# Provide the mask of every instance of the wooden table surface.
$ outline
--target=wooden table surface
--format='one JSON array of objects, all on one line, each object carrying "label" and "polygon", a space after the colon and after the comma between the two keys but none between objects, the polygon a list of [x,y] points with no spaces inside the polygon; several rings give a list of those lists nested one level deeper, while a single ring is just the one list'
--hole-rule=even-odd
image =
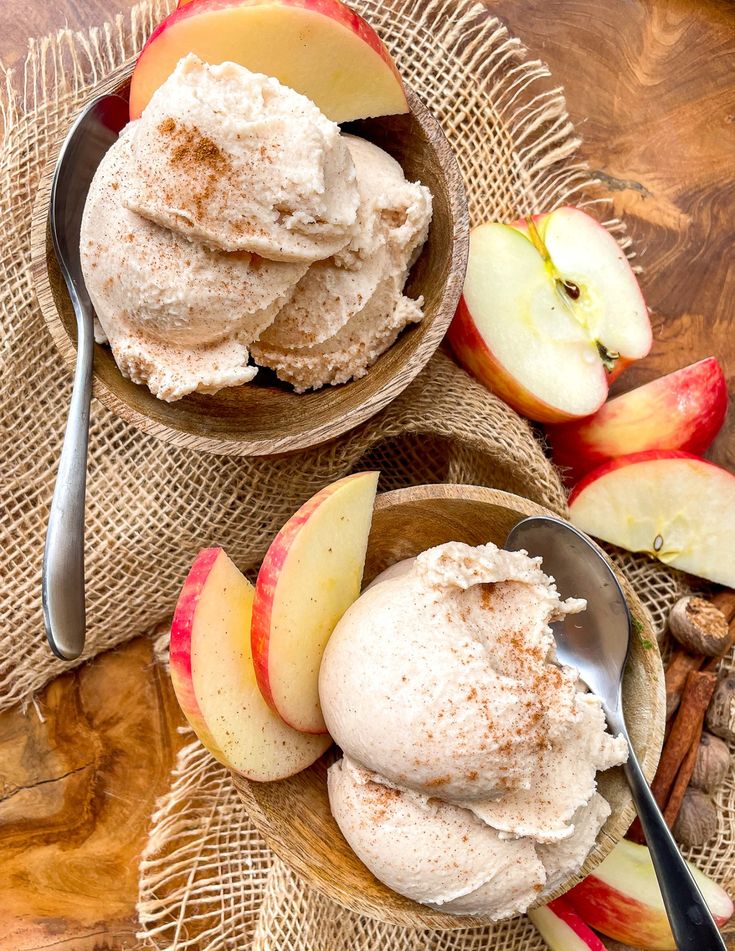
[{"label": "wooden table surface", "polygon": [[[623,390],[713,353],[723,361],[733,394],[735,383],[735,265],[735,4],[723,0],[488,0],[490,8],[550,66],[556,81],[565,86],[572,121],[584,139],[583,157],[605,178],[634,239],[644,272],[640,281],[653,315],[655,345],[651,356],[627,371],[617,386]],[[155,798],[167,789],[168,775],[181,740],[175,729],[182,722],[167,679],[153,661],[150,642],[140,639],[53,683],[39,700],[45,723],[32,708],[26,716],[15,710],[0,718],[0,951],[114,949],[134,947],[137,863]],[[9,65],[21,65],[28,38],[63,26],[82,27],[98,23],[131,6],[130,0],[2,0],[0,7],[0,57]],[[735,470],[733,412],[711,452],[713,458]]]}]

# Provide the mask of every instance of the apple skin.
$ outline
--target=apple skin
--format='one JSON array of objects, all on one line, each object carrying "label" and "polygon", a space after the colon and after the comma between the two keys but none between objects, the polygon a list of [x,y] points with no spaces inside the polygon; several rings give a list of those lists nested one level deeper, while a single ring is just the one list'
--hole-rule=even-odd
[{"label": "apple skin", "polygon": [[554,460],[559,466],[568,469],[569,479],[578,480],[592,469],[611,459],[638,452],[653,450],[681,450],[702,456],[718,433],[725,419],[728,403],[727,383],[721,366],[713,356],[666,375],[608,401],[596,414],[577,421],[547,427],[546,433],[551,445]]},{"label": "apple skin", "polygon": [[545,906],[527,911],[529,918],[539,932],[551,951],[606,951],[605,945],[574,910],[562,897],[550,902]]},{"label": "apple skin", "polygon": [[460,364],[479,381],[515,410],[529,419],[544,423],[560,423],[577,418],[544,402],[528,390],[499,363],[479,332],[462,295],[447,335],[447,339]]},{"label": "apple skin", "polygon": [[206,582],[212,567],[221,553],[221,548],[213,547],[199,552],[186,578],[177,603],[171,626],[169,658],[170,674],[178,702],[187,719],[205,747],[220,761],[224,759],[222,751],[209,730],[194,693],[191,663],[191,634],[194,617],[200,594]]},{"label": "apple skin", "polygon": [[[565,894],[564,899],[587,924],[613,939],[651,951],[676,951],[676,945],[667,918],[648,848],[622,839],[595,871]],[[724,890],[689,863],[694,875],[717,924],[721,928],[733,915],[733,902]]]},{"label": "apple skin", "polygon": [[[155,48],[157,40],[168,30],[190,17],[240,6],[252,7],[273,5],[296,7],[329,17],[357,36],[379,55],[393,73],[401,90],[404,86],[393,59],[378,35],[365,20],[339,0],[180,0],[178,6],[161,22],[148,39],[140,53],[131,81],[130,92],[130,120],[139,118],[153,91],[142,89],[140,66]],[[406,100],[403,112],[410,111]]]}]

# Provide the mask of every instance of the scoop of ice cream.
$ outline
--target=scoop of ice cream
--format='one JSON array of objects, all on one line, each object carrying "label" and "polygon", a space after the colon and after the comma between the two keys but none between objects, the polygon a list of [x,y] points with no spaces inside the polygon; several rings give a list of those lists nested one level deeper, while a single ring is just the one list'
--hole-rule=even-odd
[{"label": "scoop of ice cream", "polygon": [[272,79],[230,62],[211,67],[191,54],[181,60],[172,74],[155,93],[139,121],[133,143],[136,172],[125,185],[125,200],[128,207],[159,224],[227,251],[251,251],[273,260],[311,262],[331,256],[348,244],[355,230],[358,196],[352,159],[337,125],[326,118],[310,100]]},{"label": "scoop of ice cream", "polygon": [[407,182],[400,165],[381,148],[353,136],[345,136],[355,166],[360,199],[357,227],[350,245],[334,257],[313,265],[298,285],[295,292],[259,341],[254,355],[261,365],[272,368],[280,378],[292,384],[300,391],[359,378],[394,341],[406,324],[422,320],[421,301],[413,301],[402,293],[412,260],[425,241],[431,217],[431,194],[423,185]]},{"label": "scoop of ice cream", "polygon": [[212,250],[153,223],[126,208],[122,200],[123,185],[131,176],[131,142],[136,133],[136,124],[130,124],[106,154],[96,171],[87,200],[81,225],[80,250],[85,283],[104,334],[123,373],[136,382],[146,383],[157,397],[171,401],[193,391],[213,392],[222,387],[247,382],[256,374],[256,368],[248,364],[248,346],[267,327],[306,270],[306,264],[269,261],[246,252],[228,253]]},{"label": "scoop of ice cream", "polygon": [[[582,601],[561,602],[553,582],[541,570],[540,561],[522,553],[499,551],[493,544],[476,548],[452,542],[420,554],[410,571],[367,590],[340,620],[325,651],[320,678],[320,697],[329,732],[350,756],[394,782],[440,798],[471,801],[498,800],[517,790],[530,789],[545,761],[548,743],[571,741],[585,755],[590,741],[582,746],[573,727],[583,715],[574,671],[553,663],[553,639],[549,623],[583,607]],[[616,743],[601,724],[596,736],[601,749]],[[568,777],[557,775],[548,791],[550,799]],[[594,775],[598,762],[588,766]]]},{"label": "scoop of ice cream", "polygon": [[328,769],[328,786],[331,809],[342,832],[355,853],[380,880],[399,893],[418,901],[452,913],[485,915],[497,919],[524,911],[538,896],[546,880],[544,868],[530,839],[504,840],[465,809],[414,792],[388,787],[346,756]]}]

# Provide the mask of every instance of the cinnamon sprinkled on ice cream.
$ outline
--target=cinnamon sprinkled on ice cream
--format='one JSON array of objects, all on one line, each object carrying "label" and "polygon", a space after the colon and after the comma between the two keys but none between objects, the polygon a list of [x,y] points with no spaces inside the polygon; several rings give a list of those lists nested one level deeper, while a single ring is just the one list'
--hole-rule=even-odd
[{"label": "cinnamon sprinkled on ice cream", "polygon": [[427,237],[432,197],[423,185],[407,183],[400,166],[381,149],[353,136],[345,136],[310,100],[272,79],[232,63],[210,66],[189,54],[155,93],[140,119],[128,127],[100,164],[92,184],[82,224],[81,249],[83,273],[98,319],[98,340],[109,342],[121,371],[162,399],[175,400],[196,391],[208,393],[250,381],[258,373],[250,355],[299,391],[344,382],[363,375],[406,325],[422,319],[421,303],[402,295],[409,268]]},{"label": "cinnamon sprinkled on ice cream", "polygon": [[[596,772],[625,761],[625,741],[606,732],[600,700],[582,688],[575,670],[556,663],[550,622],[584,609],[584,601],[560,599],[552,580],[543,573],[540,560],[487,545],[476,547],[451,542],[430,550],[369,588],[341,619],[326,649],[320,675],[320,700],[329,731],[348,759],[330,770],[330,799],[335,816],[352,848],[378,877],[408,897],[458,913],[474,913],[499,918],[519,912],[581,866],[610,810],[596,790]],[[460,828],[484,857],[464,856],[472,868],[443,869],[440,881],[433,874]],[[385,819],[376,821],[374,805],[381,783],[400,792],[385,805]],[[513,864],[514,874],[494,875],[506,863]]]}]

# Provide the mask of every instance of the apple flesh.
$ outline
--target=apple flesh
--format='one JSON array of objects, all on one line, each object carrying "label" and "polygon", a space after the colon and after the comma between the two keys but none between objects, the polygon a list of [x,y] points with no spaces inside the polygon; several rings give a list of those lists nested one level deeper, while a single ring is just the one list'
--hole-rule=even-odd
[{"label": "apple flesh", "polygon": [[515,226],[493,223],[481,225],[471,232],[468,266],[462,298],[448,334],[452,349],[463,366],[520,413],[536,421],[554,423],[591,415],[604,403],[615,368],[647,355],[652,339],[647,310],[633,272],[617,242],[598,222],[576,208],[565,207]]},{"label": "apple flesh", "polygon": [[[648,848],[622,839],[593,873],[565,894],[564,899],[588,925],[610,937],[628,944],[653,951],[675,951],[676,946],[667,918]],[[689,863],[689,867],[718,926],[722,927],[733,914],[733,902],[723,889]]]},{"label": "apple flesh", "polygon": [[338,122],[409,111],[404,89],[393,60],[376,33],[361,17],[338,0],[194,0],[181,4],[154,31],[141,53],[132,76],[130,94],[130,119],[138,118],[152,96],[173,71],[179,59],[192,52],[211,65],[232,61],[254,71],[272,76],[311,99],[329,119]]},{"label": "apple flesh", "polygon": [[545,906],[528,911],[528,917],[539,932],[551,951],[606,951],[605,945],[565,900],[561,898],[550,902]]},{"label": "apple flesh", "polygon": [[185,716],[201,741],[220,762],[250,779],[261,781],[277,780],[295,774],[312,764],[331,744],[330,738],[299,733],[284,723],[264,701],[258,689],[251,655],[250,630],[254,589],[221,548],[209,548],[198,555],[183,586],[173,618],[170,643],[170,670],[175,693]]},{"label": "apple flesh", "polygon": [[570,517],[573,524],[590,535],[634,552],[644,552],[674,567],[727,586],[735,585],[735,476],[716,465],[682,451],[653,451],[621,457],[593,470],[575,487],[569,497]]},{"label": "apple flesh", "polygon": [[548,427],[546,432],[553,451],[554,462],[569,471],[569,477],[575,480],[604,462],[628,454],[657,449],[686,451],[696,455],[702,455],[718,433],[726,417],[728,400],[727,385],[722,368],[713,356],[671,373],[606,402],[596,414],[581,420]]},{"label": "apple flesh", "polygon": [[326,733],[326,727],[319,702],[318,681],[322,655],[335,626],[349,606],[359,597],[379,472],[364,472],[349,476],[324,488],[302,506],[280,531],[270,546],[258,574],[253,610],[252,647],[258,684],[265,699],[284,721],[296,729],[310,733]]}]

